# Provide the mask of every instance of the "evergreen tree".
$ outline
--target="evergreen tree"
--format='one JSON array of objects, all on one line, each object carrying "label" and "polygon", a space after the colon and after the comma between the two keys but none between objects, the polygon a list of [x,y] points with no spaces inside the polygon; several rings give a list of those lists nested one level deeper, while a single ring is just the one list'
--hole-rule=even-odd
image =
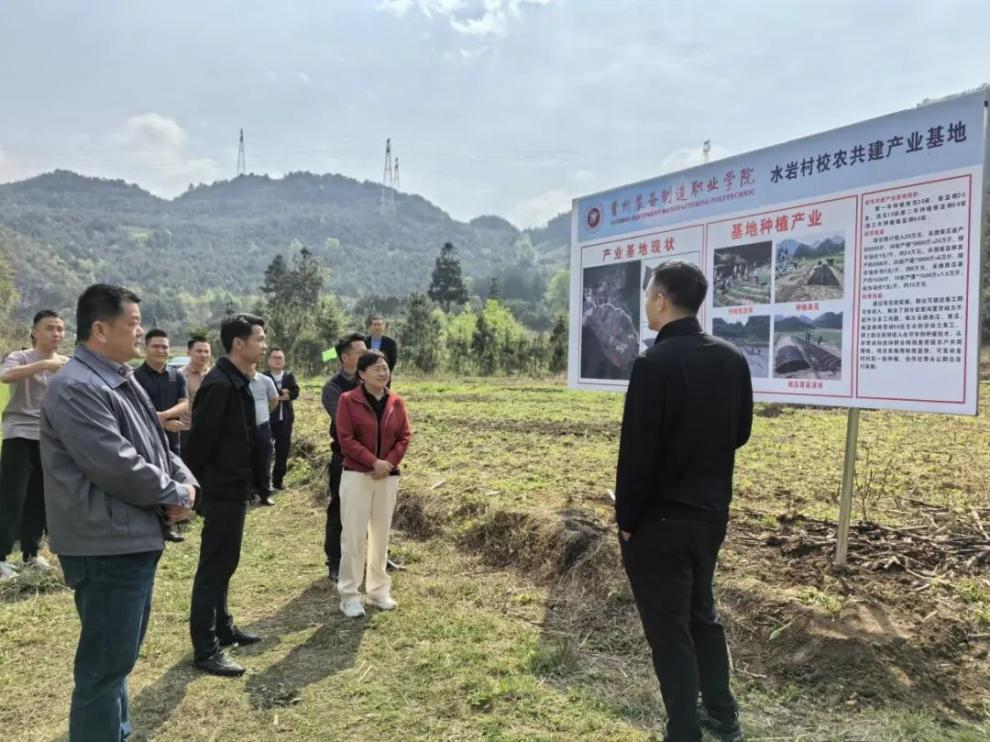
[{"label": "evergreen tree", "polygon": [[327,270],[315,255],[295,240],[290,246],[300,250],[292,259],[292,265],[290,269],[281,255],[276,255],[265,271],[265,279],[261,288],[263,300],[260,310],[266,322],[266,331],[269,346],[278,345],[283,349],[290,364],[297,365],[299,360],[307,362],[303,357],[295,358],[294,349],[306,329],[311,342],[307,344],[306,359],[312,354],[312,347],[320,344],[312,328],[308,326],[314,323],[321,311],[320,294],[327,276]]},{"label": "evergreen tree", "polygon": [[568,327],[566,315],[558,314],[555,320],[551,333],[549,342],[550,346],[549,369],[552,374],[559,374],[564,372],[567,368],[568,356]]},{"label": "evergreen tree", "polygon": [[452,243],[446,242],[443,247],[435,263],[428,292],[429,298],[443,306],[445,312],[449,313],[452,304],[461,305],[467,301],[468,297],[462,274],[460,262]]},{"label": "evergreen tree", "polygon": [[413,293],[408,300],[405,319],[400,327],[403,355],[412,365],[424,372],[429,373],[435,371],[440,361],[441,333],[442,326],[440,319],[435,315],[429,299],[424,293]]}]

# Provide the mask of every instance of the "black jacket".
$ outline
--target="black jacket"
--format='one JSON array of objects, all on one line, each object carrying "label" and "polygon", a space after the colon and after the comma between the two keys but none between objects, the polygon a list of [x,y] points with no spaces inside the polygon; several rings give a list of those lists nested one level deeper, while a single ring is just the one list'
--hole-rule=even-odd
[{"label": "black jacket", "polygon": [[694,317],[671,322],[660,331],[655,344],[635,360],[625,401],[616,480],[616,517],[621,530],[632,532],[653,518],[668,517],[689,520],[727,519],[731,497],[735,450],[746,443],[751,432],[753,402],[750,372],[744,356],[734,345],[705,333]]},{"label": "black jacket", "polygon": [[208,499],[240,501],[249,498],[253,484],[253,470],[255,431],[254,402],[249,389],[249,380],[227,357],[222,357],[204,379],[195,397],[192,412],[193,423],[184,450],[184,458],[202,486],[203,496]]},{"label": "black jacket", "polygon": [[[289,401],[280,401],[275,410],[271,412],[270,419],[273,424],[285,423],[290,424],[294,421],[294,411],[292,401],[298,398],[300,392],[300,388],[293,373],[289,371],[284,371],[281,384],[275,382],[276,387],[280,394],[283,389],[290,391],[290,397]],[[264,373],[275,381],[273,373],[269,371]],[[279,418],[281,412],[281,422]]]},{"label": "black jacket", "polygon": [[[397,361],[397,344],[395,340],[387,336],[382,335],[380,351],[385,355],[390,371],[395,369]],[[372,336],[368,334],[365,338],[365,343],[368,349],[372,349]]]},{"label": "black jacket", "polygon": [[331,451],[336,456],[342,458],[343,454],[338,438],[336,423],[337,406],[341,395],[357,387],[359,382],[356,376],[352,377],[347,376],[341,371],[325,383],[322,393],[322,403],[331,419],[330,429],[331,443]]}]

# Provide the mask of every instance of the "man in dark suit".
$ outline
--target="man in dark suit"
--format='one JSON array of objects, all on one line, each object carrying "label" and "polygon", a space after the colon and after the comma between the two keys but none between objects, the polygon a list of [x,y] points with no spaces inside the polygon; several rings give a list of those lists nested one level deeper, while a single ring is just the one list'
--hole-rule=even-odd
[{"label": "man in dark suit", "polygon": [[726,532],[736,449],[748,441],[751,429],[753,402],[749,366],[736,346],[705,333],[695,317],[707,293],[707,279],[697,266],[675,260],[657,268],[647,288],[644,303],[650,328],[659,332],[655,344],[634,361],[625,403],[617,468],[616,513],[622,557],[649,644],[668,717],[667,736],[669,742],[701,741],[703,726],[722,740],[736,742],[743,740],[737,719],[737,706],[729,686],[729,660],[724,630],[715,612],[712,584],[718,553]]},{"label": "man in dark suit", "polygon": [[186,454],[190,470],[196,472],[203,489],[202,512],[204,519],[198,568],[194,580],[190,612],[190,630],[196,667],[208,673],[224,676],[237,676],[244,673],[244,667],[230,659],[222,649],[236,645],[246,646],[260,641],[260,637],[244,632],[236,626],[228,608],[229,584],[239,562],[246,510],[254,483],[257,431],[254,399],[249,388],[250,378],[266,349],[263,319],[249,314],[236,314],[225,317],[221,326],[221,340],[226,353],[206,376],[196,396],[192,413],[193,422]]},{"label": "man in dark suit", "polygon": [[279,394],[278,406],[270,413],[270,424],[274,445],[274,465],[272,475],[272,487],[277,490],[283,490],[283,482],[287,469],[287,460],[290,448],[294,418],[293,401],[299,397],[300,389],[293,373],[285,370],[285,353],[279,348],[274,348],[269,352],[268,361],[269,371],[265,374],[272,379]]},{"label": "man in dark suit", "polygon": [[394,371],[397,361],[397,342],[392,338],[384,335],[386,325],[383,317],[379,314],[374,314],[370,320],[370,334],[365,337],[365,343],[368,349],[380,350],[385,355],[390,371]]}]

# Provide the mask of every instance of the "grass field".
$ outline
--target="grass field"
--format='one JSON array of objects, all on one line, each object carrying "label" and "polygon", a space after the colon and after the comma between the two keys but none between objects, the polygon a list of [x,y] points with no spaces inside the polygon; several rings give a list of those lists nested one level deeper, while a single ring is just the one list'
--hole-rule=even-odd
[{"label": "grass field", "polygon": [[[323,568],[323,466],[329,449],[317,382],[306,384],[298,411],[297,446],[285,492],[274,507],[250,512],[242,559],[230,596],[238,622],[267,636],[263,644],[235,653],[250,670],[238,681],[206,677],[193,671],[186,619],[198,545],[198,524],[189,526],[187,543],[169,547],[160,565],[152,624],[130,686],[136,739],[187,740],[567,740],[660,740],[664,719],[646,648],[618,563],[607,489],[612,488],[622,396],[571,392],[559,384],[518,380],[445,382],[399,379],[395,388],[408,399],[416,433],[403,476],[391,554],[409,567],[394,579],[398,611],[355,621],[341,618]],[[752,441],[739,455],[734,519],[718,579],[718,598],[730,635],[744,726],[752,740],[982,740],[990,736],[990,644],[990,586],[985,569],[907,562],[908,568],[860,565],[842,573],[829,569],[830,547],[815,546],[813,520],[835,518],[842,465],[845,412],[760,405]],[[927,527],[919,501],[959,519],[947,532],[961,532],[970,512],[990,513],[990,384],[983,382],[981,416],[969,419],[864,411],[861,423],[859,489],[854,516],[909,529]],[[71,594],[53,579],[24,579],[0,588],[0,728],[8,739],[49,741],[64,736],[77,627]],[[809,520],[805,531],[793,530],[798,513]]]}]

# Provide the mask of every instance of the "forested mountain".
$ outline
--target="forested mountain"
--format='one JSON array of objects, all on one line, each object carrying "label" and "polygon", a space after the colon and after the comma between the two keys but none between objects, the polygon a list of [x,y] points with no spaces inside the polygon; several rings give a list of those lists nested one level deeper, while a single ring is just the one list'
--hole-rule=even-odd
[{"label": "forested mountain", "polygon": [[145,313],[165,324],[204,322],[231,298],[241,305],[257,296],[265,268],[275,255],[305,246],[332,270],[328,288],[341,297],[400,296],[427,288],[434,260],[444,242],[453,242],[476,294],[484,294],[491,278],[517,275],[509,281],[522,281],[527,300],[536,300],[555,271],[566,264],[570,216],[563,214],[541,229],[521,231],[498,216],[481,216],[468,223],[459,222],[420,196],[395,192],[383,216],[380,185],[336,175],[293,173],[281,179],[252,175],[193,188],[173,200],[160,199],[134,185],[58,171],[0,187],[0,246],[14,270],[22,318],[41,305],[69,309],[80,288],[96,280],[128,284],[146,296]]}]

